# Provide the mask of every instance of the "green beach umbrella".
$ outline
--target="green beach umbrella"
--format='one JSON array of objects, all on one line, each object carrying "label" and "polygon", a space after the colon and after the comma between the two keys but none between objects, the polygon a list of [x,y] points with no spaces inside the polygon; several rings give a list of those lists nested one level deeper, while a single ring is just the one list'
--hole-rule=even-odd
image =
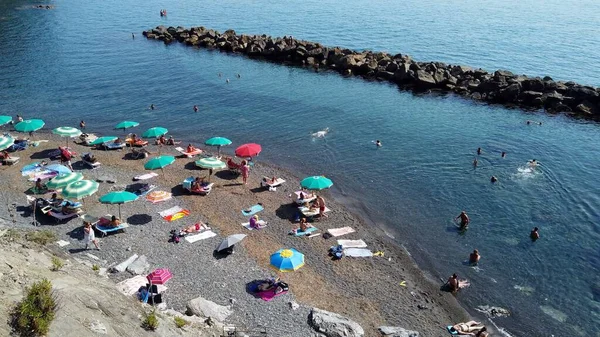
[{"label": "green beach umbrella", "polygon": [[[218,170],[223,169],[227,167],[226,163],[225,163],[218,159],[214,157],[211,157],[207,158],[203,158],[196,161],[195,162],[196,166],[207,169],[212,170]],[[210,182],[210,177],[212,173],[212,171],[210,171],[209,176],[209,180]]]},{"label": "green beach umbrella", "polygon": [[167,166],[172,164],[175,160],[175,156],[171,156],[163,155],[164,156],[159,156],[151,159],[147,162],[145,163],[144,168],[148,170],[152,170],[161,169],[161,171],[163,171],[164,176],[164,172],[163,168]]},{"label": "green beach umbrella", "polygon": [[1,117],[0,115],[0,126],[2,126],[11,122],[12,121],[12,117],[10,116],[6,116],[2,115]]},{"label": "green beach umbrella", "polygon": [[166,128],[160,127],[154,127],[145,131],[142,135],[143,138],[156,138],[168,133],[168,130]]},{"label": "green beach umbrella", "polygon": [[16,124],[15,126],[15,130],[19,132],[33,132],[38,130],[42,128],[45,124],[44,120],[38,119],[28,119],[30,120],[25,120]]},{"label": "green beach umbrella", "polygon": [[134,127],[139,126],[139,123],[134,121],[125,121],[118,123],[115,127],[115,129],[121,129],[126,130],[126,129]]},{"label": "green beach umbrella", "polygon": [[100,137],[93,141],[88,144],[90,145],[98,145],[113,141],[117,139],[119,137],[111,136],[103,136],[105,137]]},{"label": "green beach umbrella", "polygon": [[307,189],[310,190],[320,190],[330,188],[333,184],[333,182],[329,179],[323,176],[311,176],[303,179],[300,183],[302,187]]},{"label": "green beach umbrella", "polygon": [[228,139],[223,137],[213,137],[205,141],[205,145],[212,146],[217,146],[218,148],[218,154],[220,154],[220,150],[221,146],[224,146],[232,144],[231,140]]},{"label": "green beach umbrella", "polygon": [[76,172],[69,173],[63,173],[58,175],[47,182],[46,186],[50,189],[56,190],[62,188],[63,188],[72,183],[79,181],[83,179],[83,174]]},{"label": "green beach umbrella", "polygon": [[52,133],[59,135],[62,137],[66,137],[67,139],[67,145],[68,143],[68,139],[71,137],[76,137],[82,134],[82,131],[76,128],[72,127],[59,127],[52,130]]},{"label": "green beach umbrella", "polygon": [[14,144],[14,140],[12,137],[8,136],[2,136],[4,137],[0,137],[0,151],[2,151],[8,148]]},{"label": "green beach umbrella", "polygon": [[99,185],[97,182],[89,180],[81,180],[70,184],[63,188],[62,195],[66,198],[70,198],[81,199],[85,197],[89,196],[97,192]]},{"label": "green beach umbrella", "polygon": [[131,202],[137,200],[138,196],[133,193],[125,191],[118,191],[116,192],[111,192],[100,197],[99,201],[104,204],[118,204],[119,210],[119,218],[122,219],[120,205],[126,203]]}]

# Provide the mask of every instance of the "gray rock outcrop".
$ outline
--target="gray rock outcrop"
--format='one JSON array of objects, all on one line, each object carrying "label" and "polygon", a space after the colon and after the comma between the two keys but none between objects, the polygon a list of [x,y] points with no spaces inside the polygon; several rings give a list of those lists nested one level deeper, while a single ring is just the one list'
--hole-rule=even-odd
[{"label": "gray rock outcrop", "polygon": [[150,265],[147,260],[147,256],[143,255],[141,256],[140,256],[133,262],[127,267],[127,271],[128,271],[133,274],[137,275],[141,275],[146,273],[150,267]]},{"label": "gray rock outcrop", "polygon": [[187,309],[188,313],[194,315],[204,317],[210,317],[215,319],[221,322],[225,321],[228,316],[232,314],[232,312],[229,307],[220,305],[213,302],[205,299],[201,297],[198,297],[191,300],[187,303]]},{"label": "gray rock outcrop", "polygon": [[111,268],[111,272],[124,272],[130,264],[134,262],[138,257],[138,255],[136,254],[134,254],[124,261],[116,265]]},{"label": "gray rock outcrop", "polygon": [[359,324],[349,319],[338,314],[315,308],[313,308],[309,315],[309,323],[314,330],[328,337],[360,337],[364,336],[364,330]]},{"label": "gray rock outcrop", "polygon": [[410,330],[407,330],[401,327],[383,326],[382,326],[378,328],[382,335],[382,336],[387,337],[419,337],[419,332]]}]

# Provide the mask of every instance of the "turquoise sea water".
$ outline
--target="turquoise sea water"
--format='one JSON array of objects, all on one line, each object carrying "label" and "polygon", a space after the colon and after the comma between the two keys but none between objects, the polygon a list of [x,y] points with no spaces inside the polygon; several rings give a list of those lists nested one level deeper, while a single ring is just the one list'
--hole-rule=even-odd
[{"label": "turquoise sea water", "polygon": [[[230,0],[161,2],[156,0],[54,1],[55,11],[26,9],[32,2],[8,0],[0,2],[0,113],[44,118],[49,128],[76,124],[84,118],[92,131],[109,134],[111,126],[124,119],[139,120],[146,127],[160,125],[168,128],[174,136],[198,143],[215,134],[231,138],[235,144],[258,141],[265,149],[259,158],[305,174],[326,174],[335,181],[334,194],[364,216],[367,222],[386,228],[437,279],[455,272],[471,280],[472,286],[458,296],[466,306],[495,305],[510,309],[514,316],[496,322],[518,336],[598,336],[600,304],[592,289],[600,280],[600,126],[594,123],[482,105],[450,96],[417,96],[390,85],[343,78],[333,73],[318,73],[250,60],[213,51],[196,50],[176,44],[169,46],[142,38],[140,31],[158,25],[197,25],[252,34],[290,35],[330,45],[407,53],[419,60],[433,60],[479,66],[489,70],[500,68],[600,86],[600,30],[600,2],[590,1],[372,1],[301,1],[274,2]],[[458,235],[451,219],[465,209],[473,221],[466,235]],[[484,256],[478,270],[462,265],[474,247]],[[522,172],[527,160],[535,158],[542,164],[534,173]],[[540,227],[542,239],[532,245],[527,236],[534,225]],[[476,171],[471,166],[477,147],[484,148]],[[330,127],[326,139],[313,139],[309,134]],[[168,19],[159,18],[159,9],[168,8]],[[527,119],[543,122],[543,126],[524,124]],[[378,149],[371,142],[380,138],[384,146]],[[500,179],[494,186],[488,182],[492,174]],[[191,109],[194,104],[201,108],[198,114]],[[147,110],[152,102],[158,110]]]}]

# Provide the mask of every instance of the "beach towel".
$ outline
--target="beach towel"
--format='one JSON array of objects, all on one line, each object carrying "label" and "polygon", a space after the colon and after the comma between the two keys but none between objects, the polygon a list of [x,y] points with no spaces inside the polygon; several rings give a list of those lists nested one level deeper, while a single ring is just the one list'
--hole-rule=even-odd
[{"label": "beach towel", "polygon": [[337,240],[338,245],[344,246],[342,247],[344,248],[363,248],[367,247],[367,244],[362,240]]},{"label": "beach towel", "polygon": [[264,208],[261,204],[257,204],[252,206],[248,209],[245,209],[241,211],[243,215],[244,216],[246,217],[251,216],[265,209]]},{"label": "beach towel", "polygon": [[[297,191],[291,196],[295,195],[294,201],[299,205],[301,205],[307,202],[311,202],[315,200],[317,196],[311,193],[310,194],[308,193],[300,191]],[[301,192],[304,193],[305,196],[310,196],[304,199],[297,199],[301,196],[300,195]]]},{"label": "beach towel", "polygon": [[215,236],[218,235],[210,230],[198,234],[185,236],[185,240],[190,243],[193,243],[202,240],[210,238]]},{"label": "beach towel", "polygon": [[159,174],[151,172],[153,173],[149,173],[141,175],[140,175],[133,177],[134,182],[135,181],[140,180],[145,180],[150,179],[154,177],[159,176],[157,175]]},{"label": "beach towel", "polygon": [[297,230],[299,231],[291,232],[296,236],[304,236],[317,230],[319,229],[315,227],[310,227],[305,230],[307,231],[303,231]]},{"label": "beach towel", "polygon": [[[106,223],[107,219],[102,218],[100,222],[95,224],[94,226],[98,231],[102,233],[103,236],[105,236],[109,233],[124,230],[124,229],[129,227],[129,224],[125,223],[118,224],[120,225],[116,227],[106,225]],[[104,220],[106,221],[101,221]]]},{"label": "beach towel", "polygon": [[58,175],[58,173],[54,171],[44,170],[42,171],[35,172],[29,174],[29,181],[37,181],[37,179],[39,179],[43,180],[53,178]]},{"label": "beach towel", "polygon": [[125,147],[127,145],[123,143],[119,143],[109,142],[111,143],[107,143],[101,144],[107,149],[112,150],[117,149],[121,149]]},{"label": "beach towel", "polygon": [[286,182],[285,180],[281,178],[278,178],[272,183],[267,182],[271,180],[271,178],[269,177],[263,177],[263,180],[261,180],[261,186],[266,187],[276,187]]},{"label": "beach towel", "polygon": [[328,230],[329,234],[330,234],[335,237],[340,236],[347,234],[354,233],[355,231],[353,228],[349,227],[343,227],[341,228],[336,228],[330,229]]},{"label": "beach towel", "polygon": [[43,167],[40,162],[35,162],[24,166],[21,170],[22,176],[29,176],[30,174],[38,172],[42,170],[44,168]]},{"label": "beach towel", "polygon": [[[117,290],[126,296],[131,296],[137,294],[140,287],[147,286],[145,285],[149,283],[145,276],[139,275],[134,277],[123,281],[116,284]],[[163,285],[157,285],[157,293],[162,293],[167,290],[167,287]]]},{"label": "beach towel", "polygon": [[189,158],[193,157],[194,155],[198,155],[202,153],[203,151],[200,149],[196,149],[195,151],[191,152],[186,152],[186,150],[181,147],[176,147],[175,150],[188,157]]},{"label": "beach towel", "polygon": [[[299,210],[305,215],[303,216],[310,217],[315,216],[319,214],[319,209],[317,208],[311,210],[309,207],[307,207],[301,206],[303,207],[299,207]],[[325,207],[324,213],[330,212],[331,211],[329,208]]]},{"label": "beach towel", "polygon": [[158,213],[164,218],[162,219],[164,219],[170,222],[181,218],[190,214],[190,211],[182,208],[178,206],[175,206],[171,208]]},{"label": "beach towel", "polygon": [[[261,229],[267,226],[266,222],[264,220],[260,220],[257,222],[259,225],[259,229]],[[249,230],[253,230],[257,228],[254,228],[250,227],[250,223],[249,222],[245,223],[240,224],[247,229]]]},{"label": "beach towel", "polygon": [[168,200],[172,198],[172,193],[171,193],[164,191],[154,191],[149,193],[146,197],[147,200],[154,204],[160,202]]},{"label": "beach towel", "polygon": [[265,291],[261,292],[259,292],[255,295],[266,301],[268,301],[267,302],[272,300],[276,297],[287,293],[289,291],[282,291],[278,293],[276,293],[276,289],[273,289]]},{"label": "beach towel", "polygon": [[364,248],[349,248],[342,250],[344,251],[344,255],[350,257],[372,257],[373,253],[368,249]]},{"label": "beach towel", "polygon": [[51,216],[57,220],[58,221],[60,221],[73,218],[75,217],[79,217],[77,213],[64,214],[60,212],[49,211],[47,214]]}]

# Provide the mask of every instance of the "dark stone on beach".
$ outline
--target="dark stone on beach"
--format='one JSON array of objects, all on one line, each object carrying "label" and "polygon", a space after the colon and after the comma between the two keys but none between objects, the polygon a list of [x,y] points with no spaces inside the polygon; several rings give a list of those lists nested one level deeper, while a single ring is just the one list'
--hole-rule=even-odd
[{"label": "dark stone on beach", "polygon": [[583,101],[583,102],[577,105],[575,109],[575,111],[588,115],[594,114],[595,110],[596,110],[594,106],[591,102],[587,101]]},{"label": "dark stone on beach", "polygon": [[514,83],[505,88],[501,90],[500,91],[497,96],[498,99],[504,102],[512,102],[516,101],[521,89],[521,85],[518,83]]},{"label": "dark stone on beach", "polygon": [[436,86],[436,82],[432,75],[427,72],[423,70],[419,70],[415,72],[416,85],[420,88],[432,88]]},{"label": "dark stone on beach", "polygon": [[534,78],[532,79],[526,79],[522,82],[523,90],[528,91],[534,91],[543,92],[545,87],[544,83],[545,82],[538,78]]}]

